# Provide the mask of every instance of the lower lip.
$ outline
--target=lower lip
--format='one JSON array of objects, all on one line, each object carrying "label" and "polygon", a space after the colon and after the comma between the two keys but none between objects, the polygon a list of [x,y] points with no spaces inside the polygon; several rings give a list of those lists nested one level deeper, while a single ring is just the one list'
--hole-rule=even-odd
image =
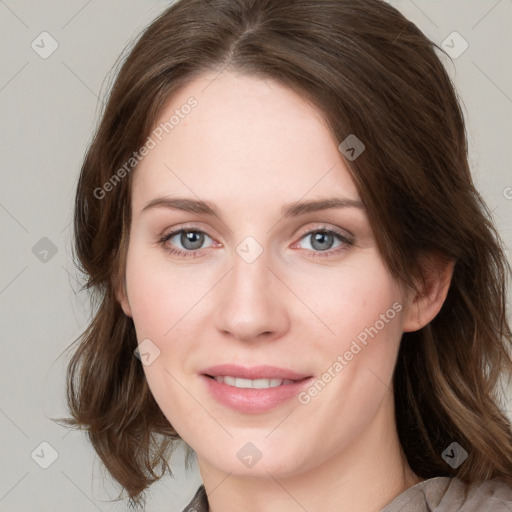
[{"label": "lower lip", "polygon": [[312,378],[310,377],[292,383],[270,388],[261,389],[245,388],[238,388],[218,381],[205,375],[201,375],[210,392],[217,401],[225,406],[243,413],[261,413],[277,407],[293,397],[297,396],[300,391],[309,384]]}]

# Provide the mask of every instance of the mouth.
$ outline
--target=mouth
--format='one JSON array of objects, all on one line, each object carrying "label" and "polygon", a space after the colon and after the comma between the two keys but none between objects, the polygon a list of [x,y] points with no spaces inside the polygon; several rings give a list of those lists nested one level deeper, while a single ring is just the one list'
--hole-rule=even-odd
[{"label": "mouth", "polygon": [[261,413],[282,404],[298,394],[311,380],[312,376],[294,371],[289,369],[271,366],[244,367],[230,364],[228,365],[219,365],[204,370],[200,375],[205,382],[209,392],[220,404],[244,413]]}]

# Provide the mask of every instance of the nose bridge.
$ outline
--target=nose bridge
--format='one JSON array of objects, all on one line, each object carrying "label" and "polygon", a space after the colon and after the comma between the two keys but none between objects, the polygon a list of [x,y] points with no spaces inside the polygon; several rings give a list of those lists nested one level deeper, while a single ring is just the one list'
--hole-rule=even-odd
[{"label": "nose bridge", "polygon": [[266,250],[254,240],[249,237],[238,245],[232,259],[232,269],[227,275],[221,291],[222,295],[218,303],[217,328],[225,333],[229,332],[234,337],[241,340],[248,340],[255,339],[263,333],[276,335],[288,326],[288,319],[282,295],[283,290],[279,288],[279,281],[270,269],[271,263],[270,251]]}]

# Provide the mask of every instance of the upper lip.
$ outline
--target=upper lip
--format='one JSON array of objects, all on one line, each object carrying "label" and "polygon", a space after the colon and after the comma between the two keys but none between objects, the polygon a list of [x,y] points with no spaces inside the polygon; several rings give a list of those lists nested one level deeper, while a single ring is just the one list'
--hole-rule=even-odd
[{"label": "upper lip", "polygon": [[212,377],[221,376],[230,376],[238,378],[243,378],[252,380],[259,379],[278,379],[301,380],[310,376],[292,370],[275,366],[263,365],[247,367],[231,364],[220,364],[204,369],[201,373]]}]

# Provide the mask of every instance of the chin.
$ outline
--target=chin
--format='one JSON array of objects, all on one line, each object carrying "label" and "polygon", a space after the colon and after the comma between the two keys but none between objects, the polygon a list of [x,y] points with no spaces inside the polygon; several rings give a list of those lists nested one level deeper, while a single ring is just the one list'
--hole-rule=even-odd
[{"label": "chin", "polygon": [[218,444],[216,450],[212,452],[211,448],[214,442],[208,444],[205,451],[201,451],[201,446],[196,451],[198,462],[204,461],[222,471],[233,476],[260,478],[279,477],[284,478],[293,476],[307,469],[308,466],[314,467],[314,462],[306,460],[307,455],[301,446],[289,447],[285,453],[282,449],[283,445],[282,439],[277,438],[272,441],[263,438],[269,434],[266,430],[262,440],[249,441],[246,435],[242,441],[235,438],[226,443]]}]

